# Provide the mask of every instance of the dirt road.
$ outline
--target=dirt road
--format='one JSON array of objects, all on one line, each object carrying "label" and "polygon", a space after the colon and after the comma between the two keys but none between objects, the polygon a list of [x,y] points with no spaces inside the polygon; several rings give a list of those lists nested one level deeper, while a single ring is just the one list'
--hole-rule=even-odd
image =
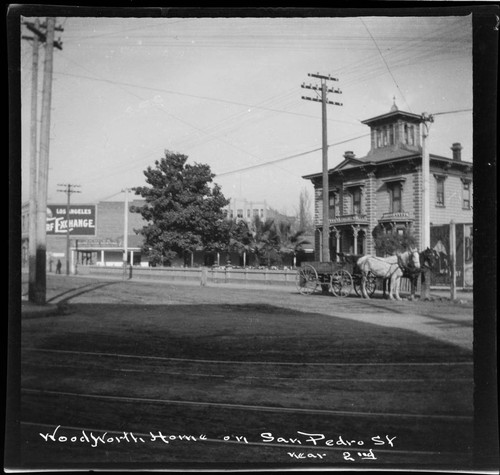
[{"label": "dirt road", "polygon": [[[25,466],[43,468],[116,466],[126,460],[133,468],[152,463],[159,469],[176,465],[220,467],[227,463],[248,469],[259,463],[303,468],[315,463],[330,467],[421,467],[442,469],[470,467],[473,436],[472,305],[446,302],[389,302],[381,299],[337,298],[324,295],[301,296],[293,289],[249,289],[98,280],[78,277],[50,276],[48,283],[48,302],[57,303],[63,312],[49,316],[24,315],[22,322],[21,445]],[[167,442],[160,435],[171,437]]]}]

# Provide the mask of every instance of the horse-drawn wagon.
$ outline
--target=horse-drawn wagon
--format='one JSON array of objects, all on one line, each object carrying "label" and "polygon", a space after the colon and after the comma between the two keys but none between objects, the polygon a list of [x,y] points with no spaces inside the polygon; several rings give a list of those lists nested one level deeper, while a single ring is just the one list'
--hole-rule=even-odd
[{"label": "horse-drawn wagon", "polygon": [[[357,295],[361,296],[362,273],[356,263],[360,256],[339,253],[337,262],[303,262],[296,275],[296,285],[299,292],[304,295],[309,295],[319,290],[325,292],[329,292],[338,297],[344,297],[349,296],[353,288]],[[372,296],[376,288],[376,276],[369,274],[366,280],[366,289],[369,295]]]}]

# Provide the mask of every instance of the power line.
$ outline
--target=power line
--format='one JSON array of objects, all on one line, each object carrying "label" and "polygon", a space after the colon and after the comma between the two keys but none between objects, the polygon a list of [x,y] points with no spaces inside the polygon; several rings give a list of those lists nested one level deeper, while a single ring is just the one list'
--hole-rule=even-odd
[{"label": "power line", "polygon": [[[278,109],[274,109],[256,105],[207,96],[197,95],[164,89],[135,84],[102,78],[98,78],[68,73],[59,72],[55,71],[54,74],[85,79],[113,84],[158,92],[162,92],[168,94],[177,95],[194,98],[241,106],[249,108],[259,109],[274,112],[287,114],[317,119],[317,116],[306,114],[282,110]],[[332,120],[335,122],[341,122],[349,124],[353,122],[346,121]]]},{"label": "power line", "polygon": [[432,113],[433,116],[440,115],[457,113],[464,112],[469,112],[474,110],[471,108],[467,109],[463,109],[451,111],[440,112],[436,113]]},{"label": "power line", "polygon": [[395,78],[390,69],[388,64],[383,55],[374,37],[373,36],[365,23],[361,17],[360,19],[361,23],[363,24],[374,43],[389,73],[400,93],[403,99],[408,107],[408,109],[411,113],[411,109],[406,100]]},{"label": "power line", "polygon": [[[216,174],[217,177],[225,176],[231,174],[238,173],[270,165],[302,156],[322,150],[322,146],[318,148],[314,149],[281,158],[276,160],[270,161],[255,165],[227,172]],[[371,134],[365,134],[363,135],[348,139],[328,145],[328,148],[335,146],[369,136]]]},{"label": "power line", "polygon": [[[156,104],[154,104],[155,108],[163,112],[169,116],[174,118],[176,120],[185,124],[194,129],[204,133],[203,129],[199,128],[184,120],[166,111],[165,109],[161,108]],[[222,142],[239,151],[258,159],[261,158],[219,137],[218,139],[216,136],[216,139]],[[139,99],[143,100],[143,98],[132,92],[124,89],[125,92]],[[87,69],[72,60],[69,60],[84,69]],[[279,168],[288,173],[292,173],[288,170]],[[123,89],[119,84],[115,84],[119,87]]]}]

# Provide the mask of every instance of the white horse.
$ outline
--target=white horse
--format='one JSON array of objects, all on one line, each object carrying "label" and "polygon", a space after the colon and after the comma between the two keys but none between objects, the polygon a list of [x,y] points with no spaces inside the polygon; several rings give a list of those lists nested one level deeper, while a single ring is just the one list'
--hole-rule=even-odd
[{"label": "white horse", "polygon": [[357,265],[362,274],[362,281],[361,290],[363,298],[369,298],[365,285],[367,276],[370,272],[377,277],[390,280],[389,293],[390,300],[401,300],[399,293],[401,278],[405,269],[420,269],[420,260],[418,251],[413,248],[403,253],[384,258],[367,255],[362,257],[357,261]]}]

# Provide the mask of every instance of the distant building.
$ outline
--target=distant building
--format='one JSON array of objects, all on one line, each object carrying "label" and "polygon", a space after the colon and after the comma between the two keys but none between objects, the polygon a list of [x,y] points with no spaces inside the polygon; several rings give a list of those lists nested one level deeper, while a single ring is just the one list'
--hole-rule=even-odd
[{"label": "distant building", "polygon": [[[421,230],[422,186],[422,145],[420,139],[421,119],[419,115],[402,111],[394,104],[388,113],[363,121],[371,129],[371,147],[366,156],[357,158],[352,151],[345,152],[343,162],[328,171],[329,181],[329,243],[330,254],[334,260],[337,252],[356,254],[375,254],[374,238],[373,233],[377,228],[386,233],[401,233],[405,230],[413,232],[420,248]],[[472,285],[472,221],[473,167],[472,162],[462,160],[460,143],[451,144],[452,158],[430,154],[430,197],[431,247],[440,248],[442,254],[449,253],[449,244],[446,232],[451,219],[457,223],[457,261],[458,277],[464,285]],[[321,230],[323,225],[322,172],[303,177],[313,183],[315,191],[315,258],[319,261],[323,244]]]},{"label": "distant building", "polygon": [[[87,265],[120,266],[123,262],[124,228],[125,215],[123,202],[102,201],[96,204],[78,205],[70,205],[70,265],[73,270],[75,265]],[[56,264],[59,259],[65,269],[66,264],[67,220],[65,204],[48,204],[47,209],[47,268],[48,272],[55,271]],[[141,229],[145,223],[140,214],[128,211],[128,241],[127,245],[128,253],[128,262],[137,265],[143,264],[141,249],[143,236],[135,234],[134,229]],[[29,205],[25,203],[22,207],[22,267],[28,266],[29,224]],[[129,201],[130,206],[143,204],[142,200]]]},{"label": "distant building", "polygon": [[239,198],[231,198],[229,204],[225,207],[227,219],[243,220],[249,223],[257,216],[264,221],[268,218],[269,210],[266,201],[254,202]]}]

